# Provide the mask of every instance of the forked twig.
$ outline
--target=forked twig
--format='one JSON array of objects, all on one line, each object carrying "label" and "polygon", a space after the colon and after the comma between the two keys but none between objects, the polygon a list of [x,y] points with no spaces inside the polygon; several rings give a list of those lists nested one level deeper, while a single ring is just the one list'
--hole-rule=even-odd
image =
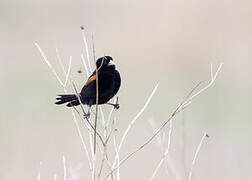
[{"label": "forked twig", "polygon": [[168,155],[170,150],[171,140],[171,136],[173,128],[173,119],[170,120],[170,125],[168,134],[168,138],[167,149],[166,149],[164,154],[160,161],[159,162],[153,173],[151,177],[151,180],[153,180],[155,176],[160,168],[165,159]]}]

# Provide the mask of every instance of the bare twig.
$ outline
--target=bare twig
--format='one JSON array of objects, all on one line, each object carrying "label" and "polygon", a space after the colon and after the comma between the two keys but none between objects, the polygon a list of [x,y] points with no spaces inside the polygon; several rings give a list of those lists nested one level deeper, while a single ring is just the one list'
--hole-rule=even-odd
[{"label": "bare twig", "polygon": [[[163,148],[165,152],[164,153],[162,157],[158,163],[151,177],[151,179],[155,179],[154,178],[156,175],[161,166],[164,162],[165,159],[167,162],[168,169],[170,169],[172,173],[173,174],[175,175],[175,179],[178,180],[182,180],[182,178],[180,174],[175,166],[173,160],[172,162],[171,157],[168,157],[168,153],[167,148],[169,148],[164,146],[165,132],[163,132],[163,136],[162,138],[158,135],[157,134],[157,139],[159,136],[158,143],[163,151]],[[150,121],[149,121],[153,129],[154,132],[155,130],[155,122],[150,119]],[[168,136],[168,141],[170,141],[169,138]],[[169,143],[170,142],[168,142],[167,147]],[[167,168],[166,171],[167,173]]]},{"label": "bare twig", "polygon": [[103,168],[106,157],[107,151],[107,146],[104,146],[103,154],[103,158],[101,164],[100,170],[99,171],[97,180],[100,180],[100,178]]},{"label": "bare twig", "polygon": [[77,128],[77,131],[81,140],[82,144],[83,147],[87,157],[90,170],[91,172],[92,170],[92,165],[89,154],[87,148],[87,147],[84,140],[80,130],[80,128],[78,124],[78,122],[75,115],[73,111],[73,110],[72,108],[71,112],[73,116],[76,128]]},{"label": "bare twig", "polygon": [[[115,108],[113,107],[112,107],[109,114],[108,119],[104,128],[104,132],[105,131],[104,133],[106,134],[107,137],[108,128],[111,118],[113,112]],[[118,103],[118,97],[115,98],[113,103],[116,104]]]},{"label": "bare twig", "polygon": [[169,170],[171,170],[171,171],[174,175],[176,180],[183,180],[183,178],[181,176],[181,172],[178,171],[173,160],[172,161],[171,156],[167,157],[165,159],[167,163],[166,164]]},{"label": "bare twig", "polygon": [[143,107],[139,112],[132,120],[125,131],[122,138],[118,148],[119,153],[120,151],[120,150],[124,141],[125,141],[125,139],[129,131],[133,125],[140,116],[144,111],[148,105],[150,101],[155,93],[157,89],[159,84],[157,84],[153,90],[151,94],[147,100]]},{"label": "bare twig", "polygon": [[40,180],[41,176],[41,171],[42,161],[40,161],[39,166],[37,178],[37,180]]},{"label": "bare twig", "polygon": [[[74,82],[72,80],[72,85],[74,89],[75,93],[76,96],[80,104],[81,109],[84,115],[85,114],[87,113],[85,111],[83,105],[80,98],[80,94],[79,94],[76,86]],[[89,119],[87,118],[86,118],[87,120]]]},{"label": "bare twig", "polygon": [[153,180],[161,166],[165,159],[168,155],[170,150],[171,140],[171,136],[173,128],[173,119],[170,120],[170,125],[168,135],[168,140],[167,147],[163,156],[159,162],[153,173],[151,177],[151,180]]},{"label": "bare twig", "polygon": [[92,175],[91,179],[94,180],[95,180],[95,173],[96,167],[95,169],[96,165],[96,157],[93,150],[94,150],[93,147],[93,142],[94,144],[93,139],[93,134],[91,133],[89,133],[89,138],[90,148],[92,160]]},{"label": "bare twig", "polygon": [[66,165],[66,160],[64,154],[62,157],[63,166],[64,174],[64,180],[67,180]]},{"label": "bare twig", "polygon": [[186,99],[189,99],[193,92],[199,87],[202,82],[201,80],[187,95],[183,101],[179,104],[173,113],[175,113],[181,110],[181,108],[182,110],[184,105],[184,107],[190,104],[192,102],[190,101],[186,102],[188,103],[184,103],[188,100]]},{"label": "bare twig", "polygon": [[34,43],[37,48],[39,51],[43,59],[51,70],[57,79],[59,83],[63,86],[64,86],[63,82],[61,80],[53,67],[50,62],[50,60],[49,62],[45,54],[37,43],[36,42]]},{"label": "bare twig", "polygon": [[[107,137],[106,141],[105,139],[105,144],[103,154],[102,164],[101,165],[98,177],[98,180],[100,179],[100,177],[102,170],[104,166],[105,159],[107,159],[108,163],[108,164],[110,167],[111,169],[111,166],[108,160],[107,148],[108,144],[109,141],[113,131],[114,124],[114,120],[113,118],[111,130]],[[117,149],[114,150],[117,152]],[[116,146],[115,147],[116,149]]]},{"label": "bare twig", "polygon": [[[115,152],[118,157],[117,160],[117,162],[118,166],[120,162],[118,149],[115,136],[114,136],[113,140],[114,144]],[[117,180],[120,180],[120,168],[118,168],[117,171]]]},{"label": "bare twig", "polygon": [[195,152],[191,167],[189,174],[189,176],[188,180],[191,180],[192,176],[192,172],[197,158],[198,156],[198,154],[200,150],[203,143],[204,139],[209,137],[209,135],[205,132],[201,139],[201,140]]},{"label": "bare twig", "polygon": [[56,52],[57,58],[61,67],[64,74],[66,75],[66,71],[64,66],[62,62],[62,60],[59,53],[58,48],[56,48]]},{"label": "bare twig", "polygon": [[[104,156],[102,160],[100,169],[98,175],[97,180],[100,180],[100,178],[103,168],[105,160],[105,157],[107,156],[103,155]],[[104,148],[103,154],[106,154],[106,145]]]},{"label": "bare twig", "polygon": [[111,127],[110,133],[109,133],[105,142],[106,142],[106,145],[110,139],[111,136],[114,130],[115,117],[112,122]]},{"label": "bare twig", "polygon": [[85,61],[85,59],[83,55],[84,54],[81,54],[81,58],[86,72],[88,78],[90,75],[90,73]]},{"label": "bare twig", "polygon": [[[99,81],[98,72],[97,66],[94,67],[96,67],[95,72],[96,70],[96,107],[95,120],[95,124],[94,129],[95,127],[94,132],[95,130],[94,139],[94,154],[96,154],[96,134],[97,126],[98,110],[98,94],[99,96],[98,88],[99,90],[98,85],[99,84],[98,81]],[[93,34],[92,36],[93,52],[93,56],[94,64],[96,64],[95,50],[94,43]]]},{"label": "bare twig", "polygon": [[64,87],[68,86],[67,85],[67,84],[69,77],[71,69],[72,60],[72,56],[70,56],[69,65],[68,64],[68,69],[65,80]]},{"label": "bare twig", "polygon": [[161,166],[164,162],[164,160],[167,160],[167,164],[169,168],[175,176],[175,179],[177,180],[181,180],[183,179],[180,174],[177,170],[178,169],[174,166],[173,161],[170,160],[170,157],[168,157],[168,151],[166,151],[160,160],[153,173],[151,177],[151,180],[153,180]]},{"label": "bare twig", "polygon": [[148,98],[146,102],[143,107],[138,113],[132,120],[125,131],[123,135],[119,145],[118,148],[118,152],[116,156],[112,166],[113,169],[115,166],[115,164],[117,160],[117,158],[120,158],[117,155],[119,155],[122,145],[124,142],[127,135],[129,131],[136,121],[144,111],[148,105],[150,101],[155,93],[159,85],[159,82],[154,88],[151,94]]},{"label": "bare twig", "polygon": [[186,122],[186,112],[184,111],[182,115],[182,140],[181,138],[182,143],[180,144],[182,144],[181,149],[182,149],[181,162],[183,169],[184,173],[183,171],[183,178],[185,179],[187,175],[186,170],[186,157],[185,159],[186,151],[186,145],[187,147],[186,140],[185,124]]},{"label": "bare twig", "polygon": [[91,68],[90,59],[88,47],[87,41],[84,29],[83,25],[81,28],[82,32],[82,36],[84,44],[87,57],[87,60],[89,69],[88,74],[91,74],[92,70]]},{"label": "bare twig", "polygon": [[211,79],[213,79],[213,67],[212,62],[210,67],[211,69]]},{"label": "bare twig", "polygon": [[166,150],[165,154],[168,154],[170,150],[171,141],[171,137],[173,128],[173,119],[170,120],[170,125],[169,129],[168,138],[167,150]]},{"label": "bare twig", "polygon": [[106,138],[106,134],[105,127],[106,126],[104,114],[103,110],[101,106],[99,106],[99,109],[101,117],[102,123],[104,130],[104,135],[103,133],[104,137],[105,138]]},{"label": "bare twig", "polygon": [[151,177],[151,180],[153,180],[161,166],[165,159],[165,155],[164,155],[156,167]]},{"label": "bare twig", "polygon": [[55,172],[54,176],[54,180],[57,180],[57,174]]}]

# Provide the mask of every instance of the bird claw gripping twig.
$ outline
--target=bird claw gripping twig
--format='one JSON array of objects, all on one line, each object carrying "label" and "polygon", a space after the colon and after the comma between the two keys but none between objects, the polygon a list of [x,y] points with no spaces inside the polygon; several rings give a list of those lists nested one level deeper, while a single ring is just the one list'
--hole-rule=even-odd
[{"label": "bird claw gripping twig", "polygon": [[117,109],[121,108],[120,107],[120,106],[117,102],[115,105],[114,103],[114,108]]},{"label": "bird claw gripping twig", "polygon": [[90,117],[90,112],[89,111],[83,115],[84,120],[85,119],[89,119]]},{"label": "bird claw gripping twig", "polygon": [[105,104],[111,105],[115,108],[113,109],[117,109],[116,110],[120,108],[120,106],[117,102],[116,104],[111,103],[107,103]]},{"label": "bird claw gripping twig", "polygon": [[113,109],[117,109],[116,110],[120,108],[120,106],[118,102],[119,101],[119,97],[117,95],[116,100],[116,102],[114,103],[107,103],[105,104],[111,105],[115,108]]}]

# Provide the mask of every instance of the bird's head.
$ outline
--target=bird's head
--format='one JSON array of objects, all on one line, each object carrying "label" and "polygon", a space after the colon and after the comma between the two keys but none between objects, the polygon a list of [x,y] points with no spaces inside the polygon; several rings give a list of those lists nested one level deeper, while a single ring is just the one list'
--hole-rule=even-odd
[{"label": "bird's head", "polygon": [[113,57],[108,56],[104,56],[100,58],[96,61],[96,65],[98,69],[111,68],[115,69],[115,64],[112,58]]}]

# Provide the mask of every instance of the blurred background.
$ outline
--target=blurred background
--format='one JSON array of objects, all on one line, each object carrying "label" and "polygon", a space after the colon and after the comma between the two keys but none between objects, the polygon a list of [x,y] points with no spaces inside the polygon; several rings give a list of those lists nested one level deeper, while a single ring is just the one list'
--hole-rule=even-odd
[{"label": "blurred background", "polygon": [[[157,126],[164,122],[193,86],[202,80],[205,86],[210,79],[210,63],[213,63],[215,70],[222,61],[224,64],[214,86],[195,100],[192,105],[175,118],[172,136],[170,157],[183,178],[187,179],[195,150],[204,132],[211,136],[204,143],[195,166],[193,175],[194,179],[217,180],[227,179],[232,180],[240,179],[247,180],[251,179],[251,154],[252,149],[251,132],[251,109],[252,31],[252,2],[247,0],[236,1],[216,0],[177,0],[141,1],[129,0],[125,1],[109,0],[78,0],[74,1],[56,0],[52,1],[46,0],[22,0],[2,0],[0,4],[0,76],[1,88],[0,121],[0,179],[37,179],[39,161],[43,162],[41,169],[41,179],[53,179],[55,172],[59,179],[63,179],[62,154],[66,157],[68,171],[77,171],[75,179],[90,179],[87,160],[75,127],[70,110],[62,106],[54,106],[56,94],[64,92],[34,46],[34,41],[39,44],[62,79],[64,78],[57,60],[55,48],[59,50],[63,62],[67,65],[71,55],[73,59],[72,75],[80,90],[87,78],[85,73],[77,74],[78,69],[84,70],[79,54],[85,53],[81,34],[80,25],[84,26],[88,41],[91,49],[93,33],[95,46],[96,56],[111,55],[114,59],[122,78],[122,84],[119,94],[121,107],[116,113],[116,138],[119,139],[133,117],[139,112],[155,85],[159,82],[159,87],[150,104],[131,130],[121,152],[122,157],[143,143],[153,133],[149,122],[151,118]],[[125,163],[121,168],[121,179],[149,179],[162,156],[162,152],[155,141]],[[163,164],[155,179],[176,179],[173,174],[167,173]],[[104,105],[106,118],[110,109]],[[163,131],[168,133],[168,127]],[[84,136],[86,130],[82,128]]]}]

